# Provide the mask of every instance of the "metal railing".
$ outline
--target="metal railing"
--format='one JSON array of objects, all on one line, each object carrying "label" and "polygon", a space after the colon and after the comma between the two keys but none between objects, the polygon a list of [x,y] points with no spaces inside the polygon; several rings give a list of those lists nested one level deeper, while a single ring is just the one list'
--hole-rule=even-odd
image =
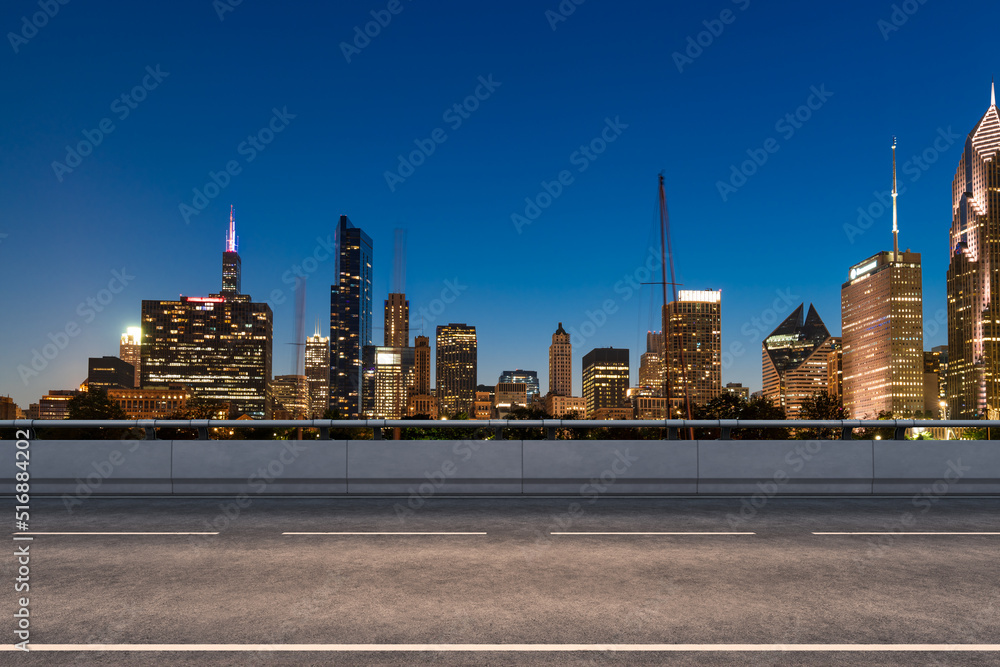
[{"label": "metal railing", "polygon": [[383,440],[383,429],[400,428],[442,428],[493,429],[495,439],[504,439],[503,430],[509,428],[522,429],[545,428],[547,439],[555,439],[558,429],[643,428],[663,429],[663,439],[678,440],[681,429],[718,429],[720,440],[729,440],[734,429],[824,429],[839,430],[841,439],[850,440],[856,428],[892,429],[894,440],[904,440],[906,430],[916,428],[928,429],[933,428],[1000,428],[1000,420],[923,420],[903,419],[881,420],[567,420],[560,419],[530,420],[493,419],[489,420],[264,420],[180,420],[158,419],[116,420],[0,420],[0,429],[15,429],[27,432],[32,439],[37,439],[37,428],[89,428],[142,429],[147,440],[155,440],[157,428],[196,429],[199,439],[208,440],[210,428],[242,429],[249,428],[291,428],[318,429],[320,440],[330,439],[330,429],[371,429],[375,440]]}]

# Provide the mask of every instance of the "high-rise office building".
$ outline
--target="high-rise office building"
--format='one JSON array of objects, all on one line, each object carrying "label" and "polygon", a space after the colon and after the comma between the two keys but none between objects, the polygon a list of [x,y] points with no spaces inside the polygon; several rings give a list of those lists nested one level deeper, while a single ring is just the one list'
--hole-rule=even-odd
[{"label": "high-rise office building", "polygon": [[128,327],[121,337],[120,342],[120,351],[119,358],[124,361],[130,364],[134,367],[134,374],[133,387],[139,388],[141,383],[141,327]]},{"label": "high-rise office building", "polygon": [[438,407],[437,398],[431,394],[430,382],[431,374],[431,349],[429,345],[429,338],[425,336],[415,336],[413,385],[409,388],[407,403],[407,414],[411,416],[418,415],[430,415],[435,420],[438,416]]},{"label": "high-rise office building", "polygon": [[273,411],[276,419],[304,419],[309,418],[310,399],[309,394],[309,378],[304,375],[281,375],[275,377],[271,383],[271,390],[274,403]]},{"label": "high-rise office building", "polygon": [[101,388],[105,389],[120,388],[134,388],[135,370],[133,365],[116,357],[110,356],[105,356],[98,358],[88,358],[88,376],[87,381],[88,391]]},{"label": "high-rise office building", "polygon": [[223,258],[223,272],[235,270],[236,274],[223,277],[223,285],[227,291],[205,297],[185,297],[164,301],[146,300],[142,302],[141,387],[166,386],[182,382],[197,397],[229,403],[235,416],[247,415],[257,419],[268,419],[271,414],[270,389],[272,362],[272,311],[267,303],[253,303],[250,296],[232,291],[240,282],[240,263],[235,254],[235,231],[232,221]]},{"label": "high-rise office building", "polygon": [[504,370],[499,377],[498,383],[522,383],[527,385],[526,392],[526,398],[528,406],[539,397],[540,391],[538,376],[536,371],[518,369],[511,371]]},{"label": "high-rise office building", "polygon": [[897,417],[909,417],[923,410],[923,344],[921,266],[920,254],[908,252],[881,252],[851,267],[848,281],[843,284],[841,295],[842,306],[843,402],[846,414],[855,419],[875,419],[881,411],[888,412]]},{"label": "high-rise office building", "polygon": [[919,253],[899,252],[896,174],[896,143],[894,139],[892,147],[893,181],[893,249],[867,258],[850,268],[847,281],[842,286],[842,330],[843,406],[851,418],[875,418],[883,411],[898,417],[907,417],[923,411],[923,338],[921,260]]},{"label": "high-rise office building", "polygon": [[995,91],[991,90],[991,105],[967,137],[952,185],[952,219],[949,248],[950,262],[947,274],[948,308],[948,344],[947,399],[949,419],[1000,418],[1000,285],[994,286],[992,281],[1000,264],[1000,200],[997,195],[1000,184],[1000,112],[996,104]]},{"label": "high-rise office building", "polygon": [[924,417],[930,419],[943,419],[940,403],[944,400],[940,394],[941,376],[942,376],[940,355],[932,351],[924,351],[923,383],[924,401],[923,407]]},{"label": "high-rise office building", "polygon": [[312,336],[307,337],[305,347],[305,374],[308,380],[309,410],[307,415],[311,418],[321,418],[328,408],[329,404],[330,356],[329,338],[320,336],[318,331]]},{"label": "high-rise office building", "polygon": [[597,415],[598,411],[609,409],[631,408],[627,398],[630,379],[629,350],[618,348],[596,348],[584,355],[582,362],[583,397],[586,403],[586,417],[591,418]]},{"label": "high-rise office building", "polygon": [[390,293],[385,301],[384,310],[384,347],[409,347],[409,303],[406,299],[405,294],[399,293]]},{"label": "high-rise office building", "polygon": [[555,333],[552,334],[552,340],[549,349],[549,393],[560,396],[572,396],[572,347],[570,339],[570,334],[566,332],[560,322]]},{"label": "high-rise office building", "polygon": [[478,370],[477,361],[477,339],[475,327],[460,323],[450,323],[446,325],[438,325],[436,329],[436,390],[440,411],[445,416],[450,416],[456,413],[470,413],[474,406]]},{"label": "high-rise office building", "polygon": [[932,347],[932,353],[935,357],[938,369],[939,379],[939,386],[938,391],[939,399],[938,403],[939,411],[939,419],[946,419],[951,417],[947,409],[948,365],[948,361],[949,357],[947,345]]},{"label": "high-rise office building", "polygon": [[804,304],[800,304],[762,343],[763,379],[763,396],[771,400],[774,405],[783,409],[788,418],[798,418],[803,401],[818,392],[828,392],[828,357],[836,344],[812,304],[803,319]]},{"label": "high-rise office building", "polygon": [[648,392],[648,396],[663,397],[663,377],[661,352],[662,348],[662,332],[647,332],[647,339],[646,350],[640,357],[639,380],[638,386]]},{"label": "high-rise office building", "polygon": [[721,291],[703,290],[679,290],[676,301],[669,302],[663,309],[663,350],[661,363],[672,417],[687,417],[686,401],[690,401],[690,406],[703,405],[719,395],[722,389],[721,366]]},{"label": "high-rise office building", "polygon": [[399,419],[407,414],[408,402],[408,389],[414,385],[415,357],[415,348],[407,347],[363,346],[363,373],[362,377],[363,417],[367,419]]},{"label": "high-rise office building", "polygon": [[372,344],[372,268],[373,246],[370,237],[363,231],[353,225],[346,215],[341,215],[336,232],[338,249],[337,284],[331,286],[330,337],[331,354],[330,385],[330,407],[338,410],[341,418],[356,420],[361,413],[362,347]]}]

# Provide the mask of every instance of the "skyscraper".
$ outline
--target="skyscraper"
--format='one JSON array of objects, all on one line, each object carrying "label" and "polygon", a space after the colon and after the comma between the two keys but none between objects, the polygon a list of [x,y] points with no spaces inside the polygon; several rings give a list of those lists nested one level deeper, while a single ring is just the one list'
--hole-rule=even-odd
[{"label": "skyscraper", "polygon": [[125,333],[122,334],[120,342],[120,353],[119,358],[133,366],[135,371],[134,378],[133,387],[138,388],[141,382],[141,351],[140,347],[141,333],[141,327],[128,327]]},{"label": "skyscraper", "polygon": [[241,294],[241,259],[238,253],[238,241],[235,231],[234,208],[231,204],[229,223],[223,257],[222,283],[221,294],[230,296]]},{"label": "skyscraper", "polygon": [[470,413],[473,407],[477,382],[477,340],[475,327],[464,324],[451,323],[447,325],[438,325],[436,329],[436,345],[437,349],[436,368],[436,380],[437,396],[441,413],[447,417],[459,412]]},{"label": "skyscraper", "polygon": [[629,350],[617,348],[595,348],[583,356],[582,365],[583,397],[586,402],[586,418],[598,417],[600,411],[621,409],[627,406],[631,409],[626,397],[630,381]]},{"label": "skyscraper", "polygon": [[309,418],[321,418],[328,408],[329,404],[330,356],[329,338],[320,336],[318,331],[312,336],[307,337],[305,348],[305,373],[308,380],[309,408]]},{"label": "skyscraper", "polygon": [[718,396],[722,389],[721,366],[721,291],[710,291],[680,290],[677,294],[677,300],[668,303],[663,312],[663,354],[661,364],[666,377],[666,384],[672,417],[687,417],[686,401],[690,401],[691,407],[704,404]]},{"label": "skyscraper", "polygon": [[309,417],[309,379],[304,375],[283,375],[275,377],[271,383],[271,387],[274,404],[275,419],[305,419]]},{"label": "skyscraper", "polygon": [[967,137],[952,185],[952,221],[950,233],[950,262],[947,274],[948,306],[948,346],[947,391],[948,415],[950,419],[966,419],[984,416],[990,419],[1000,419],[1000,284],[994,287],[992,280],[1000,263],[1000,201],[996,195],[1000,184],[1000,113],[996,104],[995,91],[991,89],[991,103],[986,112]]},{"label": "skyscraper", "polygon": [[804,400],[816,393],[828,391],[828,357],[836,344],[812,304],[803,320],[803,304],[799,305],[762,343],[763,373],[763,395],[775,405],[784,409],[788,418],[798,418]]},{"label": "skyscraper", "polygon": [[662,337],[661,332],[647,332],[647,343],[646,350],[640,357],[639,380],[638,384],[639,388],[647,392],[649,396],[658,397],[663,397],[663,375],[661,359]]},{"label": "skyscraper", "polygon": [[367,419],[400,419],[407,413],[408,388],[414,384],[414,374],[415,348],[407,347],[368,346],[363,347],[363,389],[362,393],[363,417]]},{"label": "skyscraper", "polygon": [[385,301],[384,312],[384,347],[409,347],[409,305],[404,293],[390,293]]},{"label": "skyscraper", "polygon": [[560,396],[572,397],[572,347],[569,334],[564,330],[561,322],[559,322],[556,332],[552,334],[552,339],[549,351],[549,393]]},{"label": "skyscraper", "polygon": [[341,215],[337,229],[338,259],[337,284],[331,286],[330,343],[331,347],[330,392],[330,407],[338,410],[341,418],[357,419],[361,411],[362,353],[363,346],[372,344],[372,241],[366,233],[352,224],[346,215]]},{"label": "skyscraper", "polygon": [[[232,220],[223,257],[223,285],[228,291],[204,297],[184,297],[168,301],[142,300],[141,386],[167,386],[183,382],[195,396],[229,403],[236,416],[245,414],[258,419],[271,417],[270,385],[272,366],[272,311],[266,303],[253,303],[250,296],[232,290],[240,284],[240,261],[235,249],[235,231]],[[234,269],[236,274],[224,275]]]},{"label": "skyscraper", "polygon": [[430,386],[431,370],[431,350],[428,337],[424,336],[415,336],[413,385],[408,389],[407,406],[407,414],[411,416],[418,415],[428,415],[436,419],[438,415],[438,406],[436,397],[432,396]]},{"label": "skyscraper", "polygon": [[875,418],[884,411],[898,417],[912,416],[918,411],[923,411],[923,339],[921,261],[919,253],[899,252],[898,241],[896,172],[895,159],[896,144],[893,140],[893,250],[878,253],[849,268],[848,281],[842,284],[842,361],[843,403],[847,415],[853,418]]}]

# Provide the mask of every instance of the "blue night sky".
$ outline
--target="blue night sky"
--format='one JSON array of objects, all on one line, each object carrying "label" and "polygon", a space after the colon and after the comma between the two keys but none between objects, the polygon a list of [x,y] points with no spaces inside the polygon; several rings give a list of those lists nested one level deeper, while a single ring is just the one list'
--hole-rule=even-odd
[{"label": "blue night sky", "polygon": [[[813,302],[833,334],[840,333],[840,287],[851,265],[891,246],[891,211],[880,211],[877,193],[891,189],[891,136],[898,135],[900,245],[923,254],[925,348],[946,343],[943,314],[952,180],[965,136],[988,107],[1000,5],[989,1],[908,3],[894,18],[893,2],[765,3],[758,0],[667,3],[585,1],[556,23],[559,2],[351,2],[302,6],[247,0],[221,16],[212,1],[66,3],[40,30],[24,29],[22,18],[40,11],[37,0],[8,0],[0,12],[3,103],[0,107],[0,235],[3,293],[0,389],[25,407],[51,389],[74,387],[86,377],[88,356],[117,355],[120,332],[139,321],[141,300],[217,293],[229,206],[235,204],[245,292],[262,301],[276,292],[274,374],[291,372],[294,302],[289,271],[315,253],[344,213],[374,239],[375,341],[381,343],[382,302],[390,288],[394,228],[408,230],[407,282],[412,336],[441,323],[464,322],[478,327],[480,383],[494,384],[502,369],[535,369],[547,388],[547,348],[559,320],[574,334],[574,392],[580,392],[580,357],[595,346],[629,347],[634,384],[647,329],[660,329],[657,290],[627,287],[629,279],[650,281],[642,269],[659,244],[655,181],[661,170],[666,178],[678,279],[688,289],[723,289],[724,380],[761,388],[760,340],[799,302]],[[328,327],[332,260],[309,265],[305,332]],[[80,329],[45,369],[23,382],[17,369],[69,324]],[[228,185],[186,221],[180,208],[232,161]],[[559,194],[520,230],[513,221],[544,188]],[[343,53],[375,11],[392,19],[375,37]],[[86,306],[124,269],[126,286],[97,312]],[[411,174],[396,157],[417,150],[417,142],[435,148]],[[731,179],[733,170],[754,155],[767,157],[744,182]],[[90,135],[101,142],[78,161],[66,151]],[[270,125],[281,129],[259,148],[245,142]],[[873,225],[855,229],[859,207],[872,208]],[[466,112],[447,111],[475,93]],[[719,181],[739,186],[720,193]]]}]

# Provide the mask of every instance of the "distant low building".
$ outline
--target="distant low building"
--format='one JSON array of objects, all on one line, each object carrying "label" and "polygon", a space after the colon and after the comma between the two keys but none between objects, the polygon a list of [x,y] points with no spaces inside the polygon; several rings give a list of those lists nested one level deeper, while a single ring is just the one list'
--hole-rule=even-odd
[{"label": "distant low building", "polygon": [[68,402],[75,397],[84,393],[78,390],[50,390],[47,395],[43,396],[38,405],[38,419],[46,420],[65,419],[69,417]]},{"label": "distant low building", "polygon": [[544,406],[545,412],[555,418],[561,418],[568,414],[571,414],[580,419],[584,418],[586,411],[586,400],[582,397],[565,396],[550,394],[545,397]]},{"label": "distant low building", "polygon": [[725,385],[723,391],[733,394],[740,397],[745,400],[749,400],[750,396],[750,389],[741,383],[731,382]]},{"label": "distant low building", "polygon": [[17,413],[20,411],[10,396],[0,396],[0,420],[10,420],[17,419]]},{"label": "distant low building", "polygon": [[115,388],[108,390],[108,397],[124,411],[129,419],[160,419],[165,418],[185,408],[191,397],[190,392],[182,386],[176,385],[171,388],[151,388],[143,389],[129,388],[125,389]]},{"label": "distant low building", "polygon": [[88,358],[88,374],[87,381],[88,391],[96,389],[131,388],[135,387],[135,366],[115,356],[105,356],[97,358]]}]

